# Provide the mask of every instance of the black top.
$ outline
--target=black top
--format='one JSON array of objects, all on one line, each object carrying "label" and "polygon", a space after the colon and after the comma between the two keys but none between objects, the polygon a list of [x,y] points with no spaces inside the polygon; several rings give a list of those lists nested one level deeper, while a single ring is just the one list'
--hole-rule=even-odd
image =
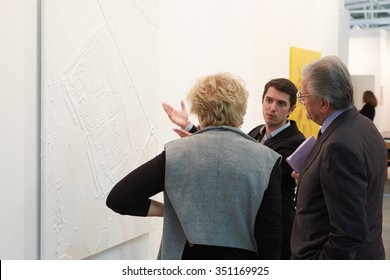
[{"label": "black top", "polygon": [[[278,233],[280,229],[280,212],[274,210],[281,208],[280,191],[280,185],[281,169],[278,163],[276,163],[271,174],[269,185],[264,194],[262,202],[257,214],[255,226],[255,234],[258,250],[258,256],[253,252],[242,249],[225,247],[201,245],[186,246],[182,259],[280,259],[280,236],[278,239]],[[109,208],[118,213],[125,215],[142,216],[146,216],[148,212],[150,204],[150,197],[164,190],[165,168],[165,152],[163,152],[153,159],[137,168],[126,176],[117,184],[113,188],[109,194],[106,203]]]},{"label": "black top", "polygon": [[369,104],[365,104],[359,112],[363,115],[372,120],[373,122],[375,115],[375,107]]},{"label": "black top", "polygon": [[[294,152],[305,139],[305,137],[299,130],[294,120],[290,120],[290,125],[275,136],[266,140],[264,144],[278,153],[282,156],[282,160],[281,164],[282,168],[282,181],[281,185],[282,197],[282,222],[283,228],[282,251],[282,259],[291,259],[291,235],[292,227],[295,216],[295,191],[296,185],[295,180],[291,175],[293,170],[286,161],[286,158]],[[264,135],[265,129],[260,132],[264,125],[261,125],[256,127],[247,134],[259,142],[260,142]]]}]

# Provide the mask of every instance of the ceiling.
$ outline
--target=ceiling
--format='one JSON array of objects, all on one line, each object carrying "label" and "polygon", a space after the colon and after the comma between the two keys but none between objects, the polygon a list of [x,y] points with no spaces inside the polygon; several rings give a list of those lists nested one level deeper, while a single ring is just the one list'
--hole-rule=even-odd
[{"label": "ceiling", "polygon": [[365,29],[371,29],[378,28],[390,30],[390,0],[344,0],[345,6],[350,12],[350,28]]}]

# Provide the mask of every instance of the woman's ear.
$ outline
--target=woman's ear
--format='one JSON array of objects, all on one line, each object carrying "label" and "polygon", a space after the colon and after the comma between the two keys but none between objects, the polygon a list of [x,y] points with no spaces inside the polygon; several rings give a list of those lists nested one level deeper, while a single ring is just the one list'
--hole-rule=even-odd
[{"label": "woman's ear", "polygon": [[197,127],[199,131],[200,130],[205,127],[204,126],[202,119],[199,117],[198,118],[198,121],[199,123]]}]

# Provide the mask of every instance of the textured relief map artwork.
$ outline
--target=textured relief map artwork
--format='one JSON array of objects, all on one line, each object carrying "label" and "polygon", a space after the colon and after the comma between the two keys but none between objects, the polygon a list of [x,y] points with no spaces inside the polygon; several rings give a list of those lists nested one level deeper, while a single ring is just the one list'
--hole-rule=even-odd
[{"label": "textured relief map artwork", "polygon": [[156,155],[159,143],[155,134],[159,105],[157,91],[159,11],[158,0],[145,1],[119,0],[67,0],[43,1],[42,10],[42,134],[42,205],[41,209],[42,223],[41,258],[46,259],[82,259],[100,252],[148,232],[156,227],[155,220],[118,215],[107,208],[105,202],[108,193],[114,184],[136,167]]}]

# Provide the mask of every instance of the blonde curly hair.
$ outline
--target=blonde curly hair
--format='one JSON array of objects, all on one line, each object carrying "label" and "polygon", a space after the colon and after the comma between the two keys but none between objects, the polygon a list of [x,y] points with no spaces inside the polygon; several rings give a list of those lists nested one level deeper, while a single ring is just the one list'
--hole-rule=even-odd
[{"label": "blonde curly hair", "polygon": [[243,124],[243,120],[246,112],[248,93],[242,80],[229,73],[219,73],[214,75],[204,77],[198,80],[196,84],[192,88],[188,94],[187,98],[190,104],[190,112],[194,114],[198,117],[201,127],[225,125],[235,127],[239,127]]}]

